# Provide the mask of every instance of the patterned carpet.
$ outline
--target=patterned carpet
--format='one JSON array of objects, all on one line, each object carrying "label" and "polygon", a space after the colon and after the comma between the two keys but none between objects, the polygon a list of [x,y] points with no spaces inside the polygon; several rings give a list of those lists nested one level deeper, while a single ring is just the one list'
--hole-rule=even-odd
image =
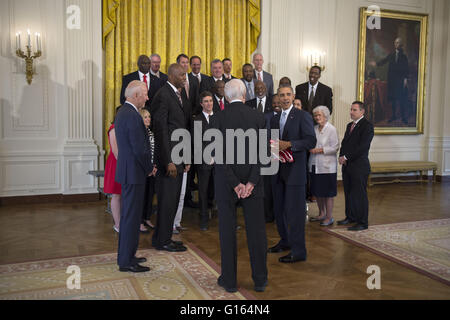
[{"label": "patterned carpet", "polygon": [[[137,256],[147,257],[147,262],[142,264],[151,268],[150,272],[141,273],[119,272],[116,262],[117,253],[37,261],[4,265],[0,265],[0,300],[22,299],[29,300],[64,300],[68,299],[79,300],[236,300],[255,299],[252,295],[242,289],[235,293],[228,293],[222,288],[217,285],[218,267],[198,249],[191,244],[187,244],[188,251],[180,253],[171,253],[151,249],[138,251]],[[74,273],[66,273],[68,267],[73,265],[78,266],[81,272],[80,281],[80,289],[68,289],[67,281]]]},{"label": "patterned carpet", "polygon": [[349,231],[345,228],[339,228],[323,229],[327,232],[396,262],[444,283],[450,286],[450,219],[421,221],[380,225],[371,226],[366,230],[357,232]]}]

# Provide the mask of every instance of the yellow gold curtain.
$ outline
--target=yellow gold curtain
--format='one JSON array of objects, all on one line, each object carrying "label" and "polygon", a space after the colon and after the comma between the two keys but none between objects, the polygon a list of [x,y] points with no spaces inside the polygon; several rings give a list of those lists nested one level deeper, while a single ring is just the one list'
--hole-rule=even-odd
[{"label": "yellow gold curtain", "polygon": [[[107,130],[114,116],[115,109],[120,103],[120,93],[122,82],[122,76],[137,70],[137,59],[139,55],[157,53],[162,57],[161,70],[165,73],[169,65],[174,62],[179,53],[184,53],[189,56],[196,55],[202,57],[202,72],[210,75],[210,61],[216,58],[221,59],[228,57],[233,61],[233,74],[240,77],[242,65],[251,60],[251,55],[256,48],[260,30],[260,0],[103,0],[103,45],[105,52],[105,125]],[[105,147],[109,150],[109,146],[105,141]]]}]

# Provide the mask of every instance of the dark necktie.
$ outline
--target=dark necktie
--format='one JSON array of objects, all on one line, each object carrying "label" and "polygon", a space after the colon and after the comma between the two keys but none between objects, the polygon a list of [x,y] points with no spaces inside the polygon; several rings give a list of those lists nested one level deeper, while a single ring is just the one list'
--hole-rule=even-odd
[{"label": "dark necktie", "polygon": [[182,107],[182,100],[180,92],[177,90],[175,91],[179,101]]},{"label": "dark necktie", "polygon": [[312,110],[312,105],[314,98],[314,89],[315,88],[311,87],[311,91],[308,99],[308,111],[311,112]]},{"label": "dark necktie", "polygon": [[356,122],[353,122],[350,129],[350,135],[354,129],[356,125]]},{"label": "dark necktie", "polygon": [[262,103],[262,99],[259,99],[259,103],[257,108],[259,112],[262,112],[263,110]]}]

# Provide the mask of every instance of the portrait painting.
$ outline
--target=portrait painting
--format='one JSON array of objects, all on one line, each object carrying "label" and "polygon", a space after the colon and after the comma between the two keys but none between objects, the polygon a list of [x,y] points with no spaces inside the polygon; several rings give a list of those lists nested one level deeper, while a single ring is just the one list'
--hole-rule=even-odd
[{"label": "portrait painting", "polygon": [[360,19],[359,53],[358,74],[358,99],[365,102],[366,108],[365,117],[374,124],[376,134],[423,134],[423,120],[425,89],[426,44],[427,30],[427,15],[383,10],[375,11],[370,8],[361,8]]}]

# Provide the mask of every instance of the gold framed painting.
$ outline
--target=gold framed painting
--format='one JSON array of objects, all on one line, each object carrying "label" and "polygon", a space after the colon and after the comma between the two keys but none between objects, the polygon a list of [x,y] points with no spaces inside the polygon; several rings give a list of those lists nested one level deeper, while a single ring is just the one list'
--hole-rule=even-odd
[{"label": "gold framed painting", "polygon": [[360,9],[359,53],[358,62],[358,99],[366,104],[366,118],[372,122],[375,128],[375,134],[423,134],[423,118],[424,108],[428,15],[384,10],[370,7]]}]

